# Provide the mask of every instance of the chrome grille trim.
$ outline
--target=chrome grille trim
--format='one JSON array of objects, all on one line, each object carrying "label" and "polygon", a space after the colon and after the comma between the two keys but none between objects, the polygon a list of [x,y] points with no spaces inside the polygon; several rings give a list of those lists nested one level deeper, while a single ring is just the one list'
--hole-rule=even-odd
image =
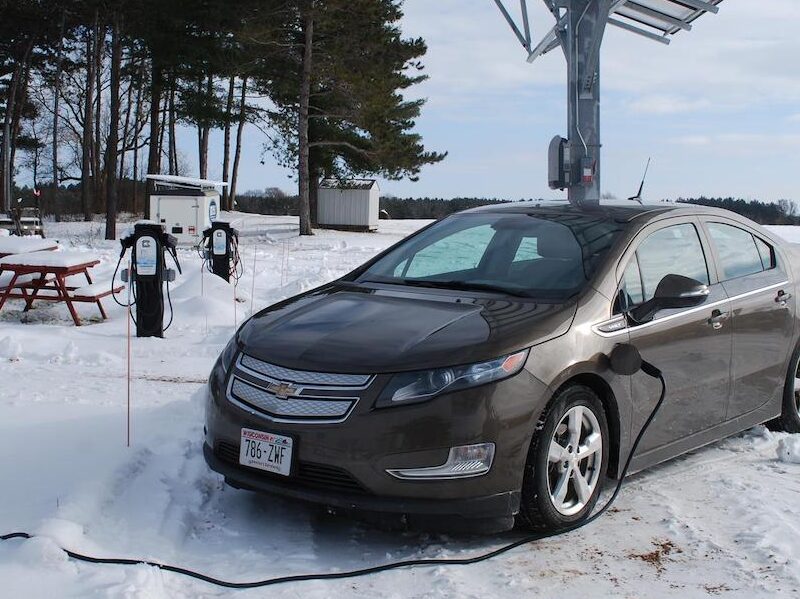
[{"label": "chrome grille trim", "polygon": [[233,378],[231,389],[231,396],[269,415],[284,418],[291,417],[303,419],[309,418],[322,419],[335,419],[345,417],[355,402],[355,398],[319,399],[311,399],[294,397],[282,399],[266,391],[237,378]]},{"label": "chrome grille trim", "polygon": [[289,382],[316,388],[335,388],[362,389],[368,387],[375,375],[366,375],[344,374],[304,371],[291,369],[265,362],[242,353],[238,359],[237,366],[261,378],[265,377],[274,382]]}]

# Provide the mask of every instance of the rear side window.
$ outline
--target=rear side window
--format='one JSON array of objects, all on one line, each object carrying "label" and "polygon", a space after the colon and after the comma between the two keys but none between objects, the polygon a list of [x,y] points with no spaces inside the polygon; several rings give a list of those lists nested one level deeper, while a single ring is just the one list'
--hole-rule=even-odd
[{"label": "rear side window", "polygon": [[686,276],[707,285],[709,284],[708,268],[702,246],[696,228],[691,224],[681,224],[664,228],[653,233],[643,241],[626,267],[621,283],[618,307],[629,308],[652,299],[658,284],[665,275],[672,274]]},{"label": "rear side window", "polygon": [[754,274],[771,269],[774,265],[774,258],[772,248],[749,232],[734,226],[720,223],[707,223],[709,233],[717,249],[722,269],[722,280],[728,280]]},{"label": "rear side window", "polygon": [[764,270],[769,270],[775,267],[776,263],[773,248],[759,238],[754,236],[754,239],[761,258]]}]

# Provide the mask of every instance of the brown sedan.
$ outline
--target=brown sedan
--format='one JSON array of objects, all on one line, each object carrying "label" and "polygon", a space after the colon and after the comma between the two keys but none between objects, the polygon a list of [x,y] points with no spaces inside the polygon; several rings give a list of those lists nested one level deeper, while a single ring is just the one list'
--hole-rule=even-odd
[{"label": "brown sedan", "polygon": [[796,283],[791,247],[756,224],[726,211],[696,207],[540,207],[519,203],[471,210],[444,219],[408,237],[344,278],[267,308],[245,323],[217,361],[209,380],[204,451],[208,464],[235,487],[270,492],[340,508],[399,514],[423,526],[452,523],[486,531],[509,529],[515,522],[550,531],[588,517],[607,478],[617,478],[635,439],[659,397],[660,383],[640,372],[629,377],[612,372],[607,355],[620,343],[633,344],[645,359],[662,371],[668,388],[665,402],[634,457],[632,470],[639,470],[766,421],[800,433]]}]

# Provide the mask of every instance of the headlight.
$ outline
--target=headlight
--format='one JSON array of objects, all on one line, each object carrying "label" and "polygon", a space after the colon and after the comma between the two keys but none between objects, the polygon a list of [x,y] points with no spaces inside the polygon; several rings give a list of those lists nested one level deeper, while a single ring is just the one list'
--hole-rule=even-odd
[{"label": "headlight", "polygon": [[218,359],[223,370],[225,373],[229,370],[235,359],[238,352],[238,347],[236,337],[236,335],[233,336],[223,350]]},{"label": "headlight", "polygon": [[491,361],[464,366],[396,374],[383,390],[375,404],[378,408],[422,402],[429,400],[439,394],[477,386],[507,378],[516,374],[522,369],[530,351],[526,349]]}]

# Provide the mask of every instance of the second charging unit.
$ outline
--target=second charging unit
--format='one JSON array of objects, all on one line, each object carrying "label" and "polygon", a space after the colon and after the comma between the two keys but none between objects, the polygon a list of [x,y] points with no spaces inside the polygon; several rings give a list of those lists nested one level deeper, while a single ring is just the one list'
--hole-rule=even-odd
[{"label": "second charging unit", "polygon": [[229,222],[217,220],[203,232],[203,241],[201,242],[202,254],[206,267],[212,272],[229,283],[231,276],[237,281],[241,273],[241,264],[238,251],[238,231],[232,227]]}]

